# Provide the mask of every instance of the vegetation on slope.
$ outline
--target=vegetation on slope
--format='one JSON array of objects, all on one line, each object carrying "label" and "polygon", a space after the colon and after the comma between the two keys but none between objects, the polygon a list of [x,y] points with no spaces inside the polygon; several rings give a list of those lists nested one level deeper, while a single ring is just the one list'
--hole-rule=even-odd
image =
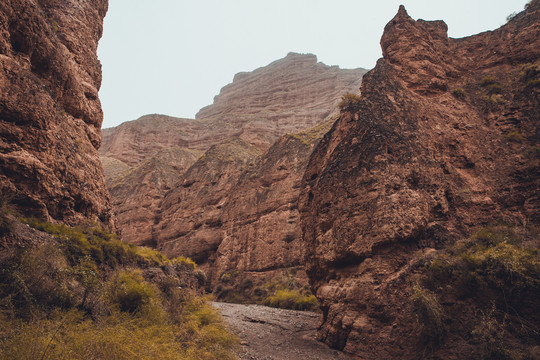
[{"label": "vegetation on slope", "polygon": [[290,268],[282,274],[276,273],[271,282],[266,278],[256,279],[248,277],[238,271],[226,272],[221,273],[219,279],[219,283],[214,291],[215,295],[222,301],[235,303],[254,303],[278,308],[298,310],[303,310],[318,311],[318,302],[316,298],[312,293],[308,285],[303,286],[297,281],[296,274],[297,269]]},{"label": "vegetation on slope", "polygon": [[31,219],[24,219],[31,227],[50,234],[48,241],[4,251],[0,257],[0,359],[234,359],[233,349],[237,341],[226,329],[219,315],[197,291],[200,274],[191,260],[183,258],[168,259],[155,250],[141,248],[119,241],[116,236],[94,227],[72,228]]},{"label": "vegetation on slope", "polygon": [[538,247],[538,230],[520,236],[514,228],[503,226],[495,226],[480,229],[467,240],[459,243],[426,262],[422,269],[421,285],[415,287],[411,298],[426,340],[433,344],[441,343],[450,332],[458,333],[471,343],[479,345],[481,359],[528,359],[534,351],[534,346],[528,346],[529,353],[520,352],[514,343],[535,344],[540,340],[538,301],[540,297],[540,259]]},{"label": "vegetation on slope", "polygon": [[309,146],[315,142],[320,139],[330,130],[337,119],[339,115],[334,115],[328,117],[313,127],[296,133],[288,134],[289,137],[299,140],[303,144]]}]

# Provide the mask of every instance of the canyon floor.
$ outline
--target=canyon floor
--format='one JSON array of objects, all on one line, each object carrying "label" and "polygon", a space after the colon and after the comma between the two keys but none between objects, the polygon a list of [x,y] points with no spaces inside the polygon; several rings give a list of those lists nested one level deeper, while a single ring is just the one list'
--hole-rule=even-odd
[{"label": "canyon floor", "polygon": [[241,360],[291,360],[302,359],[325,360],[352,360],[352,358],[339,351],[333,350],[314,339],[319,320],[320,314],[312,312],[288,310],[267,307],[259,305],[246,305],[214,302],[213,304],[220,312],[233,331],[237,333],[241,339],[241,348],[238,355]]}]

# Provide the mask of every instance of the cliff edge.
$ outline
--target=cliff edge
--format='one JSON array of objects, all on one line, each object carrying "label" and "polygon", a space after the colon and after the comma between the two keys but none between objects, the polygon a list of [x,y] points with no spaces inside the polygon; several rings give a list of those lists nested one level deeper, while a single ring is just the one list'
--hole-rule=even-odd
[{"label": "cliff edge", "polygon": [[[318,338],[334,347],[356,354],[362,358],[383,359],[393,358],[410,359],[421,357],[455,359],[495,356],[490,352],[479,354],[479,344],[488,342],[474,336],[489,328],[479,314],[489,314],[492,299],[496,323],[516,321],[495,296],[481,306],[472,296],[459,297],[455,292],[445,292],[458,270],[448,267],[450,272],[444,281],[422,293],[426,271],[433,270],[433,258],[441,264],[453,264],[453,257],[461,253],[467,266],[478,266],[492,255],[472,256],[479,262],[466,263],[465,255],[454,248],[459,241],[488,226],[503,223],[510,229],[526,229],[540,221],[540,195],[538,191],[539,150],[540,1],[531,1],[525,10],[499,29],[460,39],[448,38],[444,21],[411,20],[403,6],[385,28],[381,41],[383,56],[374,69],[364,76],[361,89],[362,97],[343,109],[339,119],[313,152],[303,179],[303,189],[299,204],[308,275],[324,314]],[[523,351],[532,333],[525,335],[500,327],[505,335],[495,342]],[[516,312],[537,327],[539,318],[534,316],[534,305],[524,302]],[[436,320],[425,316],[438,314],[439,337],[427,334],[420,325]],[[527,296],[538,296],[538,287],[531,286]],[[510,243],[509,238],[494,246],[498,249]],[[471,270],[470,276],[481,274],[485,269]],[[486,284],[486,294],[496,291]],[[478,242],[470,244],[470,252],[478,246]],[[471,288],[483,289],[479,284]],[[417,305],[424,299],[424,307]]]},{"label": "cliff edge", "polygon": [[101,67],[96,54],[98,42],[102,34],[102,24],[108,5],[106,0],[87,1],[73,0],[64,1],[52,0],[31,1],[27,0],[7,0],[0,3],[0,193],[23,214],[74,225],[90,220],[100,223],[111,229],[115,227],[108,193],[97,149],[101,143],[101,127],[103,116],[98,94],[101,81]]}]

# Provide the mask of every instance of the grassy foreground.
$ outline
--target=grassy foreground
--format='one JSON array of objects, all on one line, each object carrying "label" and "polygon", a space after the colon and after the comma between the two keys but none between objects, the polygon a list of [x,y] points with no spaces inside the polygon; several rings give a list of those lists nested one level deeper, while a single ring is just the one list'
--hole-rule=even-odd
[{"label": "grassy foreground", "polygon": [[120,241],[113,235],[94,227],[76,228],[42,222],[35,219],[24,219],[29,226],[52,235],[47,241],[0,253],[0,359],[234,359],[233,350],[238,342],[237,338],[228,332],[219,314],[210,305],[207,299],[196,292],[196,283],[202,274],[198,273],[193,262],[186,258],[168,259],[157,251],[138,247]]}]

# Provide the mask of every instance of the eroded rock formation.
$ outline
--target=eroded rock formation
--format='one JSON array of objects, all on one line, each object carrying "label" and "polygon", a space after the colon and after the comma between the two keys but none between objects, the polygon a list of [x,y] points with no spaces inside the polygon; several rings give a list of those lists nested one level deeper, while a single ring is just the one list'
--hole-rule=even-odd
[{"label": "eroded rock formation", "polygon": [[[269,210],[282,212],[282,208],[274,207],[276,198],[283,200],[283,209],[299,195],[298,182],[310,152],[301,151],[301,159],[290,156],[280,161],[285,168],[292,166],[295,180],[286,180],[287,186],[296,185],[294,189],[280,190],[268,198],[269,204],[264,206],[265,198],[258,195],[261,191],[267,193],[273,180],[289,176],[290,170],[264,168],[266,181],[260,180],[259,157],[264,156],[280,157],[270,147],[275,140],[284,145],[282,135],[310,128],[327,120],[343,94],[358,91],[364,69],[345,70],[318,63],[314,55],[292,54],[254,72],[237,74],[232,83],[224,87],[212,105],[201,110],[195,119],[180,119],[159,115],[151,115],[104,131],[101,153],[110,189],[124,239],[131,242],[155,246],[162,249],[170,256],[189,255],[201,263],[213,263],[216,258],[214,254],[223,240],[227,238],[229,247],[245,243],[248,232],[257,231],[259,241],[273,241],[273,231],[284,232],[279,237],[283,239],[288,231],[297,240],[298,231],[296,218],[291,224],[286,216],[280,214],[280,220],[260,220],[261,215],[267,219]],[[252,229],[236,238],[236,231],[226,230],[224,225],[247,217],[254,223]],[[225,211],[225,205],[237,194],[251,198],[242,210],[235,206]],[[250,194],[238,187],[237,182],[251,169]],[[304,139],[306,149],[310,149],[316,138],[323,135],[318,133],[314,138]],[[163,160],[163,151],[174,151],[175,155]],[[223,262],[225,268],[235,266],[228,254],[228,260]],[[295,251],[293,256],[297,265],[299,251]],[[270,264],[252,266],[270,269]],[[282,220],[284,226],[276,226]],[[249,263],[257,263],[254,257]],[[289,151],[282,146],[280,151]],[[250,255],[251,250],[243,249]],[[200,158],[202,151],[207,152]]]},{"label": "eroded rock formation", "polygon": [[[540,2],[536,0],[500,29],[461,39],[447,38],[447,25],[441,21],[413,21],[402,6],[386,27],[381,42],[383,57],[364,78],[357,110],[344,112],[313,153],[304,176],[300,203],[301,222],[306,251],[306,265],[312,286],[321,304],[324,319],[318,337],[333,347],[372,359],[419,359],[424,344],[419,339],[417,318],[411,307],[411,296],[419,261],[427,254],[449,246],[458,238],[467,236],[478,226],[501,222],[523,226],[540,221],[540,195],[538,191],[539,100],[540,48]],[[458,331],[460,325],[471,321],[474,315],[455,299],[442,299],[457,318],[447,324],[449,333],[443,342],[426,349],[432,358],[458,359],[479,356],[471,346],[471,329]]]},{"label": "eroded rock formation", "polygon": [[23,213],[52,220],[74,224],[89,220],[99,222],[110,228],[114,228],[109,196],[97,150],[101,142],[102,112],[98,92],[101,82],[101,66],[96,56],[97,45],[102,33],[102,23],[108,4],[106,0],[87,1],[73,0],[64,1],[48,0],[33,1],[25,0],[5,0],[0,5],[0,192]]}]

